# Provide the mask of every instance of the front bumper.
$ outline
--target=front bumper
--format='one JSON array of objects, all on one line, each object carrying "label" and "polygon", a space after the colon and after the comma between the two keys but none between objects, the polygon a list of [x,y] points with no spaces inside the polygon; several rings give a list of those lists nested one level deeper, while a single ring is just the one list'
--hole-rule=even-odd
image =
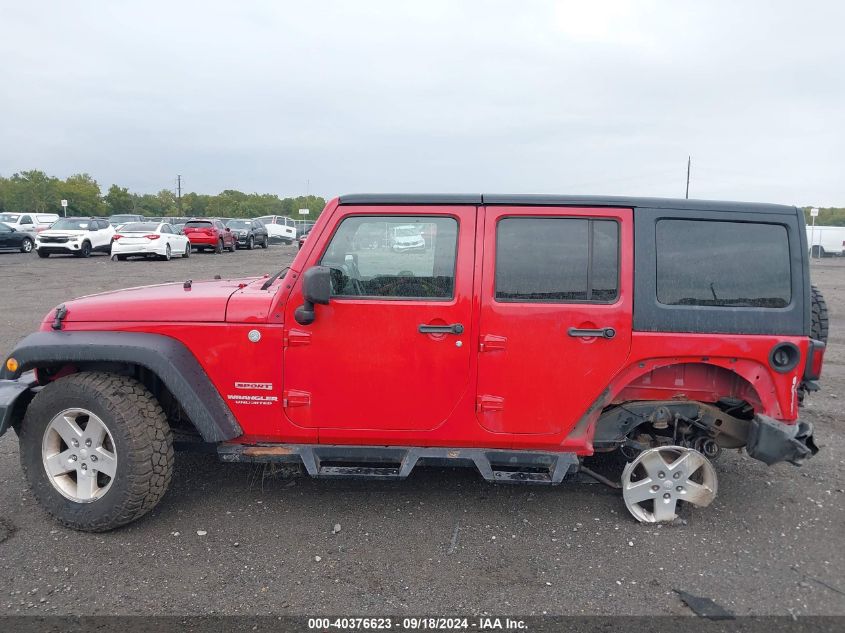
[{"label": "front bumper", "polygon": [[0,380],[0,437],[4,434],[7,430],[22,419],[27,405],[34,395],[31,390],[37,383],[34,372],[24,372],[17,380]]},{"label": "front bumper", "polygon": [[757,415],[752,421],[746,447],[748,455],[769,465],[784,461],[800,466],[805,461],[817,453],[819,449],[814,442],[812,424],[802,421],[790,425],[782,423],[763,415]]},{"label": "front bumper", "polygon": [[81,242],[53,243],[47,243],[43,244],[37,241],[36,240],[35,248],[39,251],[52,254],[60,254],[75,253],[80,251]]}]

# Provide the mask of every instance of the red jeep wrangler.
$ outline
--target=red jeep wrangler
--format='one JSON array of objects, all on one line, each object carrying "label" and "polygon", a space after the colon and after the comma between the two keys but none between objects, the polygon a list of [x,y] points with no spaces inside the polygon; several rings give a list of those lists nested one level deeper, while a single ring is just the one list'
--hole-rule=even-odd
[{"label": "red jeep wrangler", "polygon": [[[351,195],[330,201],[289,269],[265,277],[152,286],[86,297],[60,305],[5,359],[0,387],[0,433],[11,426],[19,434],[21,462],[36,498],[60,523],[80,530],[105,531],[141,517],[163,497],[171,477],[174,436],[214,444],[223,462],[292,462],[317,477],[405,478],[419,464],[474,465],[488,481],[555,484],[579,472],[620,488],[628,509],[639,521],[673,521],[679,500],[702,506],[712,501],[718,487],[711,461],[724,449],[739,449],[768,464],[784,461],[799,464],[816,452],[810,424],[798,421],[798,404],[820,375],[826,332],[825,305],[810,285],[803,214],[796,207],[682,200],[501,195]],[[586,456],[616,450],[628,461],[618,484],[584,466]]]}]

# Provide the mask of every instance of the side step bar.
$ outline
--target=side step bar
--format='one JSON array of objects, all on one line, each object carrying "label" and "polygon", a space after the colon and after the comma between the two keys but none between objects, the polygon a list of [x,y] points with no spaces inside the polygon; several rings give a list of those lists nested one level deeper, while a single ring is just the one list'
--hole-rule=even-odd
[{"label": "side step bar", "polygon": [[430,466],[454,466],[475,467],[486,480],[503,483],[560,484],[567,475],[574,475],[579,469],[579,458],[573,453],[546,453],[542,452],[461,448],[355,446],[329,445],[263,444],[248,445],[232,443],[218,444],[218,456],[224,462],[274,462],[302,464],[309,476],[323,478],[346,478],[392,480],[405,479],[417,465]]}]

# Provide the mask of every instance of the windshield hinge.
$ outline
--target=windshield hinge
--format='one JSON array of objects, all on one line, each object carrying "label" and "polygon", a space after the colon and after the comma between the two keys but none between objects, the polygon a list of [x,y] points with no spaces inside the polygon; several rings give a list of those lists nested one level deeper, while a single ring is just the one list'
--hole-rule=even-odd
[{"label": "windshield hinge", "polygon": [[62,326],[62,322],[65,318],[67,314],[68,310],[64,304],[57,307],[56,311],[52,325],[52,330],[61,330]]}]

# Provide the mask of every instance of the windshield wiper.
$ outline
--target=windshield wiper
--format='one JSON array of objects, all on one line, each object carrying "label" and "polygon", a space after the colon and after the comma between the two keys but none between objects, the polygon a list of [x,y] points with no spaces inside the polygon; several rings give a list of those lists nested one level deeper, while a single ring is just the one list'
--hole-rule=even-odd
[{"label": "windshield wiper", "polygon": [[261,287],[261,290],[265,290],[269,288],[273,283],[287,271],[291,268],[289,267],[285,267],[272,276],[268,278],[265,282]]}]

